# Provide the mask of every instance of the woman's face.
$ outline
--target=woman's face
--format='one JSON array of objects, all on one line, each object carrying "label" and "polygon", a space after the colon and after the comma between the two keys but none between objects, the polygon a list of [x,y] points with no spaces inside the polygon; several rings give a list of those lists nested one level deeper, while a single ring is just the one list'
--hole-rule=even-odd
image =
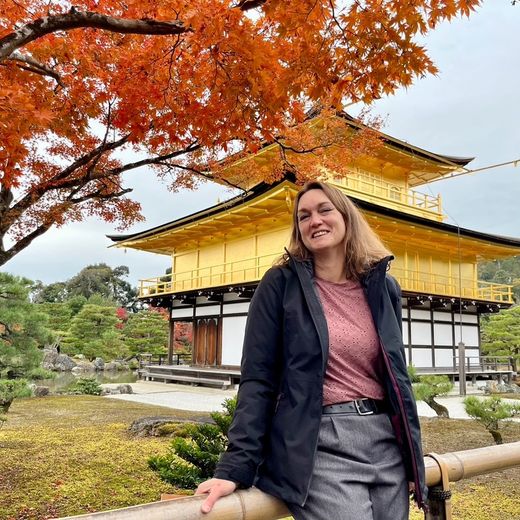
[{"label": "woman's face", "polygon": [[346,229],[344,220],[342,215],[336,208],[322,190],[318,189],[312,189],[305,193],[299,200],[297,212],[297,221],[300,234],[305,247],[314,255],[326,253],[327,254],[334,251],[344,255],[344,242],[346,234]]}]

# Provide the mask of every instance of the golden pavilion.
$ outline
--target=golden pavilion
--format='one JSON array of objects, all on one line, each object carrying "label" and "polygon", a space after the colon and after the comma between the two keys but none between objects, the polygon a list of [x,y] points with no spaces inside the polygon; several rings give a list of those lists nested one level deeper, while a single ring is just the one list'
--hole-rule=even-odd
[{"label": "golden pavilion", "polygon": [[[477,275],[477,262],[520,255],[520,240],[461,228],[445,223],[440,196],[432,196],[416,191],[419,187],[463,171],[472,158],[449,157],[424,150],[381,133],[382,144],[373,154],[360,156],[352,163],[347,176],[337,176],[332,172],[324,173],[324,179],[342,190],[355,202],[395,256],[391,270],[403,289],[403,337],[408,362],[424,372],[456,374],[458,342],[465,342],[468,366],[481,367],[479,321],[483,313],[495,312],[512,304],[512,287],[480,281]],[[225,202],[157,227],[129,235],[108,236],[117,247],[131,248],[164,255],[171,259],[171,272],[140,281],[140,298],[151,304],[168,308],[170,312],[172,346],[176,321],[190,322],[193,327],[193,351],[191,366],[238,374],[245,324],[250,300],[262,275],[282,253],[288,242],[292,207],[298,187],[289,175],[274,184],[252,183],[244,174],[250,160],[269,162],[270,154],[276,153],[275,145],[269,145],[231,165],[226,171],[227,179],[240,185],[244,193]],[[347,115],[343,120],[348,131],[358,131],[360,125]],[[176,379],[164,370],[162,380]],[[171,365],[173,350],[171,345],[169,359]]]}]

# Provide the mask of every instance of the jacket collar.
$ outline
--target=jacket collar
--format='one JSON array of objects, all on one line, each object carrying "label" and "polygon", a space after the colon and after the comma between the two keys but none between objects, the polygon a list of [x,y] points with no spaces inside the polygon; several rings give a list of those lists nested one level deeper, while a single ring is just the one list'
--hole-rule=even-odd
[{"label": "jacket collar", "polygon": [[372,265],[368,271],[361,276],[361,281],[362,285],[366,288],[373,282],[382,281],[388,270],[390,262],[395,258],[392,254],[383,258]]},{"label": "jacket collar", "polygon": [[[373,282],[381,281],[389,267],[390,262],[396,258],[392,255],[389,255],[374,263],[367,272],[364,273],[360,278],[361,284],[366,288]],[[285,247],[285,251],[289,259],[289,264],[297,273],[298,270],[303,268],[311,278],[314,276],[314,265],[311,259],[303,260],[296,259]]]}]

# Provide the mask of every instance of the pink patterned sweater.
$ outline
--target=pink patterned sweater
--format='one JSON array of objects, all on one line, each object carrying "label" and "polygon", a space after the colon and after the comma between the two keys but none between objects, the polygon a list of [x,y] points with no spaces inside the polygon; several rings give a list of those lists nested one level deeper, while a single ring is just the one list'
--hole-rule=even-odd
[{"label": "pink patterned sweater", "polygon": [[323,392],[323,404],[325,405],[349,401],[365,397],[382,400],[385,396],[381,380],[383,370],[383,362],[379,340],[365,295],[360,282],[351,280],[341,283],[335,283],[315,278],[315,281],[328,325],[329,337],[329,354]]}]

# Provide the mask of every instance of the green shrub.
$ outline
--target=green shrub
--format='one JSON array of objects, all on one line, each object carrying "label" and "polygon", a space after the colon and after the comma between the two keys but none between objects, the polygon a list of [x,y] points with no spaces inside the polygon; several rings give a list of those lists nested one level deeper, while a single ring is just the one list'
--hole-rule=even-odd
[{"label": "green shrub", "polygon": [[215,412],[210,415],[216,424],[187,424],[180,427],[170,445],[168,454],[164,456],[152,456],[148,461],[149,467],[158,473],[161,478],[177,487],[185,489],[192,489],[202,482],[212,477],[221,454],[227,447],[227,434],[236,406],[236,397],[223,401],[224,412]]},{"label": "green shrub", "polygon": [[464,400],[465,409],[467,414],[486,428],[492,436],[496,444],[503,444],[501,431],[505,428],[513,417],[520,416],[520,404],[515,403],[511,404],[503,401],[500,397],[494,396],[484,399],[479,399],[473,395]]},{"label": "green shrub", "polygon": [[25,379],[0,379],[0,411],[4,414],[6,414],[15,398],[22,397],[28,397],[31,395],[31,391]]},{"label": "green shrub", "polygon": [[445,395],[453,388],[453,383],[449,380],[448,376],[434,375],[430,375],[428,376],[419,376],[418,378],[419,382],[413,384],[413,391],[416,400],[422,400],[432,408],[436,412],[437,416],[442,417],[449,418],[449,412],[447,408],[436,401],[435,398]]},{"label": "green shrub", "polygon": [[69,392],[74,394],[97,395],[101,395],[102,391],[102,388],[98,382],[95,377],[83,377],[85,378],[80,378],[69,387]]},{"label": "green shrub", "polygon": [[418,375],[416,367],[413,365],[408,365],[407,368],[408,375],[410,379],[411,383],[418,383],[420,379],[420,376]]},{"label": "green shrub", "polygon": [[28,372],[26,375],[27,379],[32,380],[55,379],[57,376],[56,372],[49,370],[45,369],[42,367],[36,367]]},{"label": "green shrub", "polygon": [[129,361],[128,366],[129,370],[138,370],[139,368],[139,361],[135,359],[133,359]]}]

